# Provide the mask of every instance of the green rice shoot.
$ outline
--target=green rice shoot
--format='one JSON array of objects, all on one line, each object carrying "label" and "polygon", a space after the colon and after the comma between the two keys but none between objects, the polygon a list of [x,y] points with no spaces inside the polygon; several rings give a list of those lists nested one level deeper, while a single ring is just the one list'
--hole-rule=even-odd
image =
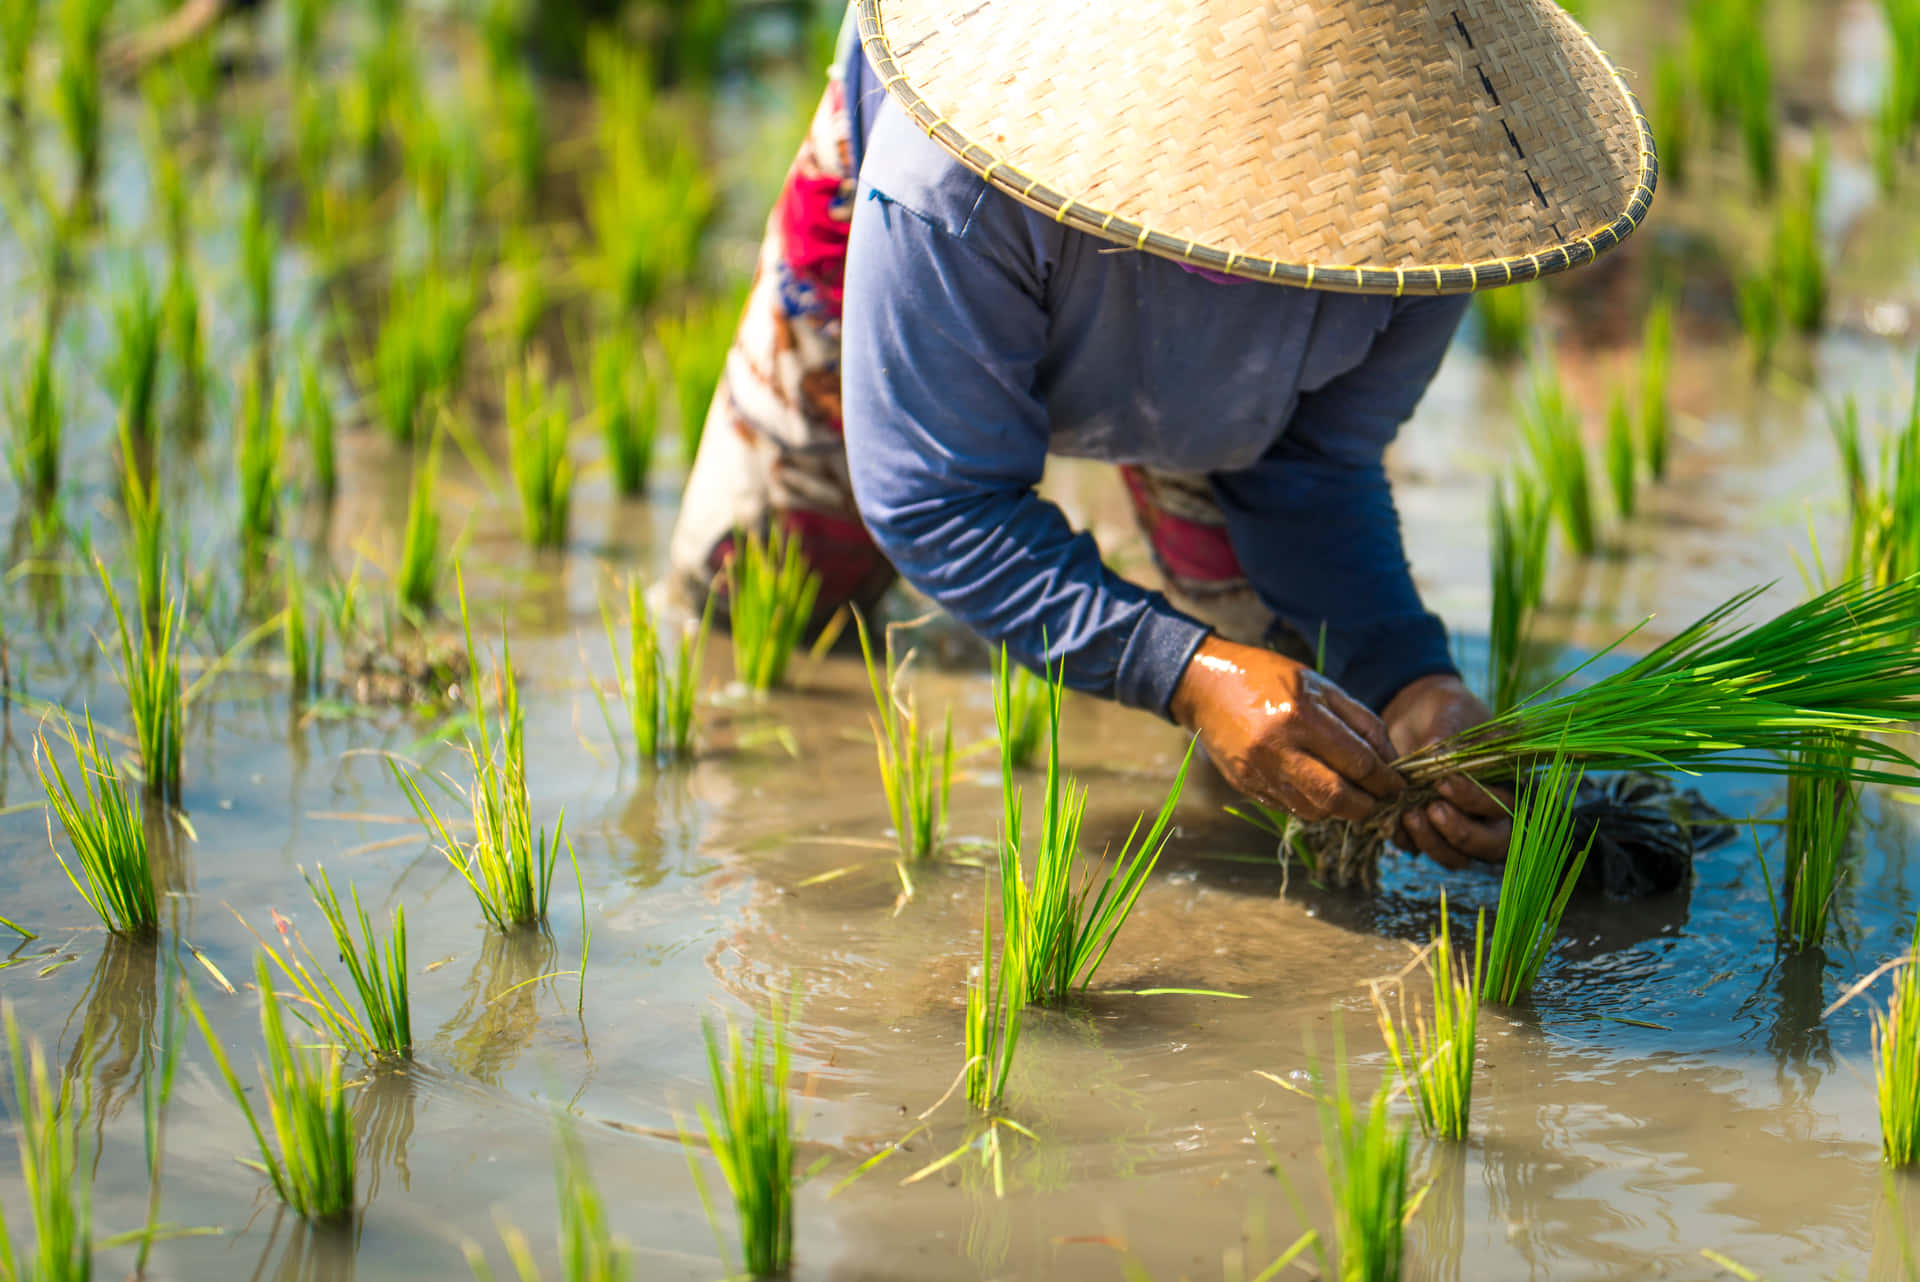
[{"label": "green rice shoot", "polygon": [[729,619],[736,678],[751,692],[764,692],[783,684],[791,657],[808,629],[821,586],[820,576],[807,565],[799,536],[775,524],[763,538],[751,532],[736,535],[727,564]]},{"label": "green rice shoot", "polygon": [[1663,294],[1651,306],[1644,322],[1640,346],[1638,413],[1640,448],[1650,477],[1658,481],[1666,476],[1671,446],[1670,372],[1673,340],[1673,306],[1671,298]]},{"label": "green rice shoot", "polygon": [[89,1282],[93,1275],[92,1174],[94,1167],[82,1147],[79,1120],[85,1110],[54,1085],[40,1043],[24,1044],[12,1003],[0,1004],[0,1021],[4,1023],[14,1085],[14,1124],[33,1240],[30,1247],[15,1242],[7,1219],[0,1216],[0,1275],[25,1282]]},{"label": "green rice shoot", "polygon": [[158,473],[151,479],[143,475],[139,454],[123,421],[121,428],[121,500],[127,526],[127,554],[133,571],[137,617],[144,621],[157,621],[161,616],[170,550],[167,508],[157,492]]},{"label": "green rice shoot", "polygon": [[433,613],[444,569],[440,540],[441,519],[437,500],[438,446],[437,438],[415,456],[408,505],[394,578],[395,598],[402,614],[417,619]]},{"label": "green rice shoot", "polygon": [[1453,949],[1444,890],[1441,896],[1439,929],[1417,962],[1430,979],[1431,999],[1427,1012],[1407,1016],[1404,986],[1400,993],[1397,1014],[1389,1009],[1376,984],[1372,994],[1379,1026],[1398,1075],[1424,1134],[1445,1140],[1464,1140],[1468,1133],[1474,1077],[1479,994],[1484,975],[1485,915],[1478,916],[1472,967],[1470,973]]},{"label": "green rice shoot", "polygon": [[[1030,843],[1023,829],[1023,799],[1007,761],[1002,761],[1003,823],[999,863],[1002,919],[1010,953],[1023,970],[1020,988],[1030,1000],[1045,1005],[1065,1004],[1074,990],[1088,988],[1130,913],[1170,835],[1172,817],[1193,759],[1194,743],[1190,745],[1159,812],[1142,836],[1143,815],[1137,820],[1119,852],[1102,854],[1101,867],[1087,868],[1081,862],[1080,831],[1089,792],[1062,774],[1059,733],[1064,686],[1058,673],[1048,683],[1046,706],[1048,756],[1038,832]],[[996,725],[1002,735],[1009,733],[1010,693],[1006,665],[999,666],[995,692]],[[1032,864],[1031,881],[1024,865]]]},{"label": "green rice shoot", "polygon": [[103,80],[101,55],[112,0],[57,0],[56,17],[59,57],[55,83],[55,112],[76,165],[79,183],[89,185],[98,173],[104,110]]},{"label": "green rice shoot", "polygon": [[42,334],[11,393],[7,406],[11,427],[8,450],[9,464],[19,487],[34,503],[47,504],[58,491],[61,470],[64,415],[58,371],[54,361],[55,335],[51,326]]},{"label": "green rice shoot", "polygon": [[1024,986],[1026,971],[1014,950],[1017,945],[1009,931],[1003,928],[996,941],[990,909],[983,899],[981,960],[979,971],[969,977],[965,1015],[965,1079],[968,1104],[981,1112],[992,1113],[1001,1107],[1010,1078],[1029,996]]},{"label": "green rice shoot", "polygon": [[237,457],[242,539],[251,556],[257,557],[279,529],[285,436],[276,396],[260,377],[250,377],[244,382],[238,428]]},{"label": "green rice shoot", "polygon": [[[794,1134],[788,1095],[790,1059],[787,1015],[776,1002],[770,1022],[756,1020],[750,1040],[729,1019],[723,1040],[710,1022],[703,1023],[713,1095],[713,1108],[701,1106],[698,1111],[710,1150],[733,1198],[744,1273],[758,1279],[786,1274],[791,1263],[793,1226]],[[688,1143],[688,1160],[696,1178],[705,1188]]]},{"label": "green rice shoot", "polygon": [[508,371],[505,389],[506,424],[511,468],[520,502],[521,526],[526,543],[537,548],[559,548],[565,545],[574,474],[569,452],[570,414],[563,393],[539,363],[534,362]]},{"label": "green rice shoot", "polygon": [[1593,840],[1576,848],[1573,803],[1582,771],[1565,752],[1559,752],[1526,783],[1515,811],[1494,925],[1480,987],[1480,999],[1509,1007],[1530,995],[1557,934],[1559,923]]},{"label": "green rice shoot", "polygon": [[[42,730],[35,738],[35,762],[51,816],[57,819],[75,859],[72,864],[54,845],[54,852],[68,878],[111,933],[149,939],[158,931],[158,907],[146,833],[140,812],[123,787],[108,748],[100,740],[89,712],[83,741],[70,721],[63,718],[65,743],[75,761],[79,787],[76,792]],[[49,842],[53,837],[51,820],[48,826]]]},{"label": "green rice shoot", "polygon": [[[1043,740],[1047,702],[1047,681],[1022,665],[1013,665],[1005,680],[1009,711],[1005,738],[998,740],[1001,755],[1013,769],[1024,769],[1031,764]],[[1010,666],[1010,660],[1004,647],[996,656],[996,681],[1001,680],[998,670]]]},{"label": "green rice shoot", "polygon": [[682,454],[690,463],[696,456],[710,407],[724,377],[744,300],[737,296],[724,295],[717,299],[690,304],[681,313],[664,316],[657,322],[656,333],[665,362],[680,423]]},{"label": "green rice shoot", "polygon": [[1321,1259],[1322,1275],[1346,1282],[1388,1282],[1402,1277],[1405,1252],[1404,1226],[1419,1196],[1409,1191],[1410,1127],[1393,1119],[1388,1110],[1389,1090],[1377,1089],[1365,1110],[1356,1107],[1343,1049],[1336,1047],[1333,1091],[1327,1092],[1318,1064],[1311,1067],[1321,1139],[1320,1157],[1329,1187],[1337,1260],[1330,1260],[1317,1238],[1303,1239]]},{"label": "green rice shoot", "polygon": [[1529,344],[1535,324],[1535,291],[1523,285],[1483,290],[1473,295],[1473,309],[1479,320],[1481,352],[1487,359],[1498,362],[1509,362],[1524,354]]},{"label": "green rice shoot", "polygon": [[616,687],[629,716],[630,733],[637,759],[647,763],[693,758],[701,660],[705,650],[713,612],[713,599],[710,595],[697,628],[691,636],[683,636],[670,661],[661,639],[659,625],[645,601],[637,575],[627,583],[627,637],[623,653],[614,620],[602,605],[608,646],[616,665]]},{"label": "green rice shoot", "polygon": [[347,969],[355,1002],[322,970],[302,938],[297,953],[291,941],[283,953],[263,939],[263,949],[321,1023],[327,1035],[367,1059],[403,1060],[411,1057],[413,1044],[407,971],[407,933],[403,906],[396,904],[384,946],[355,889],[350,886],[351,920],[323,867],[317,879],[305,877],[311,897],[327,923],[337,957]]},{"label": "green rice shoot", "polygon": [[179,645],[181,605],[168,589],[164,574],[157,590],[161,603],[158,618],[138,619],[139,643],[137,647],[119,596],[103,564],[96,568],[116,623],[121,648],[120,680],[128,702],[147,791],[166,803],[178,803],[181,791],[185,699]]},{"label": "green rice shoot", "polygon": [[1769,250],[1769,269],[1782,318],[1801,334],[1816,334],[1825,322],[1829,288],[1825,251],[1821,239],[1820,206],[1825,186],[1827,159],[1825,139],[1818,139],[1791,195],[1776,204]]},{"label": "green rice shoot", "polygon": [[1558,522],[1570,548],[1581,557],[1591,556],[1599,546],[1591,480],[1579,412],[1569,397],[1550,359],[1543,356],[1531,371],[1520,409],[1521,427],[1541,493]]},{"label": "green rice shoot", "polygon": [[644,494],[653,463],[659,413],[658,387],[648,362],[625,325],[606,326],[595,340],[591,356],[591,375],[595,406],[616,490],[625,497]]},{"label": "green rice shoot", "polygon": [[115,398],[129,435],[136,441],[150,441],[154,430],[155,405],[164,322],[163,301],[154,291],[144,268],[136,267],[129,272],[123,290],[112,302],[114,344],[107,361],[106,380]]},{"label": "green rice shoot", "polygon": [[1529,691],[1529,636],[1533,619],[1543,599],[1549,554],[1550,514],[1529,477],[1517,475],[1512,478],[1512,498],[1509,502],[1507,484],[1496,479],[1490,515],[1490,602],[1487,687],[1491,708],[1497,713],[1515,708]]},{"label": "green rice shoot", "polygon": [[228,1087],[252,1132],[261,1160],[250,1164],[268,1176],[278,1197],[297,1214],[314,1223],[342,1222],[353,1216],[356,1191],[356,1137],[342,1077],[343,1057],[337,1046],[317,1050],[290,1041],[266,956],[256,957],[256,982],[261,1001],[261,1025],[266,1054],[265,1065],[258,1065],[267,1109],[264,1127],[197,999],[188,1006]]},{"label": "green rice shoot", "polygon": [[1872,1038],[1883,1157],[1890,1166],[1901,1169],[1920,1165],[1920,917],[1916,918],[1905,960],[1894,967],[1893,989],[1885,1012],[1874,1012]]},{"label": "green rice shoot", "polygon": [[[628,1282],[633,1276],[634,1252],[629,1242],[613,1233],[605,1203],[588,1166],[583,1146],[562,1115],[556,1122],[555,1155],[555,1179],[560,1215],[558,1250],[562,1282]],[[540,1282],[541,1276],[525,1235],[513,1227],[501,1228],[502,1244],[520,1282]],[[464,1251],[477,1282],[494,1282],[495,1276],[479,1246],[467,1244]]]},{"label": "green rice shoot", "polygon": [[879,772],[900,854],[908,862],[929,858],[943,841],[947,826],[954,759],[951,709],[946,715],[943,729],[937,742],[932,727],[920,717],[917,695],[901,688],[913,654],[896,663],[891,632],[887,633],[884,663],[876,665],[864,617],[855,614],[864,665],[876,709],[870,721],[874,731]]},{"label": "green rice shoot", "polygon": [[1795,756],[1801,768],[1788,775],[1786,821],[1783,829],[1784,867],[1777,894],[1763,859],[1762,863],[1779,942],[1795,953],[1824,947],[1831,928],[1837,893],[1847,874],[1846,855],[1859,808],[1859,789],[1844,773],[1845,764],[1835,756],[1845,751],[1827,736],[1815,735]]},{"label": "green rice shoot", "polygon": [[1607,416],[1604,461],[1615,512],[1623,519],[1631,518],[1635,513],[1637,503],[1638,461],[1635,430],[1629,405],[1623,392],[1617,388],[1610,401]]},{"label": "green rice shoot", "polygon": [[300,429],[299,434],[305,445],[308,475],[307,479],[315,496],[325,502],[333,500],[338,488],[338,472],[335,413],[322,376],[320,363],[311,352],[304,352],[300,358],[298,408]]}]

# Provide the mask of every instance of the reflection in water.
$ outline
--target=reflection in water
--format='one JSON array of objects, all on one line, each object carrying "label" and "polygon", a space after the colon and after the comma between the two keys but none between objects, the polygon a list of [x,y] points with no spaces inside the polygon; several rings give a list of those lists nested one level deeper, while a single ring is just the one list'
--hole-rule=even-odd
[{"label": "reflection in water", "polygon": [[1804,1139],[1811,1136],[1817,1123],[1812,1106],[1814,1092],[1834,1063],[1829,1030],[1821,1015],[1826,1004],[1826,953],[1815,949],[1781,958],[1774,969],[1775,1014],[1768,1028],[1767,1045],[1775,1059],[1788,1133]]},{"label": "reflection in water", "polygon": [[177,821],[165,803],[149,797],[142,804],[142,821],[148,840],[149,852],[156,889],[162,898],[174,897],[174,903],[191,905],[191,893],[194,889],[191,861],[188,856],[188,841],[181,822]]},{"label": "reflection in water", "polygon": [[249,1277],[252,1282],[355,1282],[358,1221],[353,1225],[311,1225],[282,1208],[277,1211],[273,1226],[258,1263]]},{"label": "reflection in water", "polygon": [[158,949],[154,943],[109,934],[86,987],[68,1019],[60,1040],[63,1045],[74,1034],[63,1068],[63,1094],[70,1099],[90,1095],[93,1102],[96,1169],[102,1147],[99,1141],[107,1118],[116,1117],[138,1085],[136,1070],[153,1029],[158,1002],[157,967]]},{"label": "reflection in water", "polygon": [[1416,1282],[1460,1282],[1462,1257],[1466,1238],[1466,1189],[1467,1157],[1465,1147],[1454,1142],[1432,1145],[1433,1157],[1427,1173],[1427,1191],[1417,1219],[1421,1237],[1421,1249],[1413,1254],[1414,1264],[1412,1275]]},{"label": "reflection in water", "polygon": [[540,979],[553,971],[557,948],[555,941],[542,931],[522,930],[507,934],[489,930],[484,936],[478,961],[463,990],[465,995],[459,1008],[440,1030],[437,1039],[457,1069],[491,1085],[498,1085],[502,1074],[513,1067],[521,1053],[531,1041],[539,1024]]},{"label": "reflection in water", "polygon": [[398,1176],[402,1190],[411,1190],[408,1154],[415,1126],[416,1102],[413,1074],[403,1069],[378,1068],[360,1084],[353,1105],[354,1131],[359,1140],[359,1168],[364,1176],[363,1207],[370,1206],[378,1195],[383,1174],[389,1170]]},{"label": "reflection in water", "polygon": [[1920,1277],[1920,1181],[1911,1173],[1883,1171],[1885,1192],[1876,1204],[1873,1217],[1872,1248],[1868,1269],[1868,1282],[1911,1282]]}]

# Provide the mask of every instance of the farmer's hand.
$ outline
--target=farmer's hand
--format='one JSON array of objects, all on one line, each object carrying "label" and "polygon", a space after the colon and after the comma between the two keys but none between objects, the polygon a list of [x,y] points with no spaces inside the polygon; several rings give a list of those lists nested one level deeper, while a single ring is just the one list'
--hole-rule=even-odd
[{"label": "farmer's hand", "polygon": [[[1422,808],[1407,811],[1402,820],[1402,845],[1423,852],[1447,868],[1463,868],[1469,859],[1504,861],[1511,828],[1512,795],[1502,790],[1492,790],[1463,776],[1451,776],[1438,783],[1439,798]],[[1434,675],[1415,680],[1395,695],[1382,715],[1397,755],[1408,754],[1483,723],[1491,716],[1487,708],[1456,675]]]},{"label": "farmer's hand", "polygon": [[1372,815],[1382,800],[1402,792],[1406,783],[1387,764],[1395,755],[1385,727],[1370,711],[1311,668],[1267,650],[1208,637],[1189,663],[1171,701],[1170,711],[1177,722],[1199,734],[1211,759],[1232,786],[1258,801],[1310,821],[1334,816],[1357,821]]}]

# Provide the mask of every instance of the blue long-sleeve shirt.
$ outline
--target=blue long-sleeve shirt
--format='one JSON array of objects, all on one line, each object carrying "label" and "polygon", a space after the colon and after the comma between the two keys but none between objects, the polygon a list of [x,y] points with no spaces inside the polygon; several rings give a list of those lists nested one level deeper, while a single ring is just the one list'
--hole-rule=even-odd
[{"label": "blue long-sleeve shirt", "polygon": [[1209,475],[1239,562],[1263,602],[1306,639],[1325,637],[1327,674],[1376,710],[1415,677],[1452,670],[1443,625],[1421,605],[1406,560],[1382,454],[1431,381],[1466,305],[1464,298],[1367,298],[1257,283],[1217,284],[1154,256],[1122,250],[1026,209],[950,158],[881,93],[856,46],[847,69],[861,185],[849,242],[842,355],[843,413],[853,488],[864,522],[899,572],[958,619],[1030,666],[1061,663],[1067,685],[1165,715],[1175,685],[1208,630],[1162,597],[1107,570],[1092,539],[1035,492],[1049,452]]}]

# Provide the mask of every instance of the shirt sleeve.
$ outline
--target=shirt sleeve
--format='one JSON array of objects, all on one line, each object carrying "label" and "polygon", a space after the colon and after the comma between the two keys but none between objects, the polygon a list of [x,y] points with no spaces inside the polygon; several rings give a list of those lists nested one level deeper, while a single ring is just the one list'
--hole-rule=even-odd
[{"label": "shirt sleeve", "polygon": [[1174,689],[1208,629],[1153,593],[1108,571],[1090,534],[1072,531],[1060,509],[1034,492],[1044,470],[1049,434],[1047,412],[1033,389],[1046,348],[1047,321],[1034,248],[1014,242],[1024,219],[960,235],[933,219],[864,188],[854,218],[847,277],[842,359],[843,411],[852,484],[859,509],[877,544],[906,579],[979,635],[1029,665],[1059,664],[1067,686],[1165,715]]},{"label": "shirt sleeve", "polygon": [[1315,647],[1324,639],[1326,673],[1353,696],[1378,711],[1405,685],[1421,676],[1455,672],[1443,623],[1425,609],[1412,580],[1383,454],[1415,408],[1437,370],[1467,304],[1464,297],[1402,300],[1362,361],[1316,390],[1303,393],[1287,430],[1253,467],[1212,477],[1236,554],[1263,603]]}]

